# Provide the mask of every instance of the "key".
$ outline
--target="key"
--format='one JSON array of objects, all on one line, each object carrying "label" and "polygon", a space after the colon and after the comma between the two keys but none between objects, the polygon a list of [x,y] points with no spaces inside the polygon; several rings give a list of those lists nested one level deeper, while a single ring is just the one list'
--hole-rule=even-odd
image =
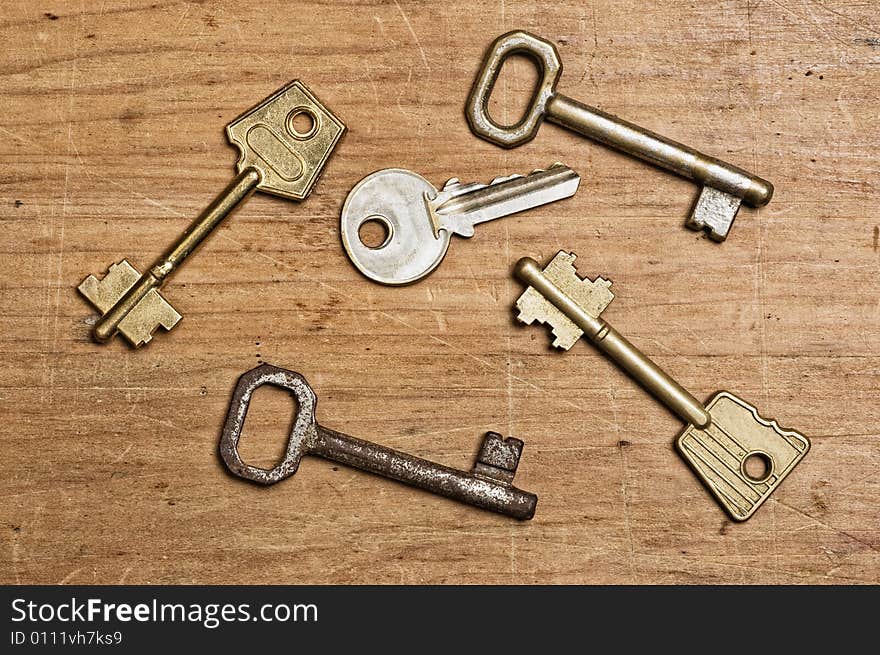
[{"label": "key", "polygon": [[[511,175],[494,179],[489,184],[463,183],[453,177],[439,191],[420,175],[404,169],[386,169],[375,172],[360,181],[347,196],[341,215],[341,238],[348,256],[361,273],[372,280],[387,285],[401,285],[413,283],[425,277],[437,267],[447,253],[452,233],[468,238],[474,236],[474,225],[572,196],[577,190],[580,179],[576,173],[558,162],[545,170],[537,170],[527,176]],[[386,239],[375,247],[365,244],[360,237],[361,226],[370,222],[378,223],[384,230]]]},{"label": "key", "polygon": [[[523,441],[490,432],[484,438],[473,470],[469,472],[457,470],[323,427],[316,422],[316,395],[303,376],[295,372],[267,364],[263,364],[243,374],[236,385],[220,441],[220,455],[231,473],[248,480],[267,485],[276,483],[295,474],[303,455],[312,455],[402,482],[408,485],[521,520],[533,518],[538,496],[512,486],[523,446]],[[249,465],[242,461],[238,451],[238,445],[253,391],[266,383],[289,390],[299,405],[285,454],[280,463],[270,470]]]},{"label": "key", "polygon": [[90,274],[77,289],[102,315],[93,327],[93,338],[99,342],[107,342],[118,332],[135,348],[147,344],[159,326],[170,331],[182,317],[158,291],[165,281],[220,223],[257,190],[299,201],[304,200],[310,193],[333,149],[345,130],[344,124],[316,99],[301,82],[295,80],[227,125],[227,138],[239,151],[236,177],[187,229],[179,239],[142,275],[125,259],[112,265],[102,280]]},{"label": "key", "polygon": [[704,406],[599,316],[613,299],[609,280],[599,277],[594,280],[578,276],[574,265],[576,255],[561,250],[543,270],[532,258],[519,259],[514,273],[528,287],[516,302],[521,323],[530,324],[537,320],[551,327],[556,348],[569,350],[583,335],[684,421],[688,424],[676,440],[677,449],[733,520],[743,521],[751,517],[807,453],[810,447],[810,441],[798,432],[782,429],[775,421],[762,418],[755,407],[728,391],[716,392]]},{"label": "key", "polygon": [[[685,225],[693,229],[706,231],[712,240],[725,241],[741,203],[756,207],[766,205],[772,197],[773,187],[770,183],[742,169],[701,153],[694,149],[567,97],[557,92],[555,86],[562,72],[562,65],[558,52],[552,43],[526,32],[516,31],[501,35],[490,47],[467,101],[465,112],[472,131],[477,135],[502,147],[511,148],[527,142],[535,137],[542,121],[546,119],[589,138],[697,182],[703,187]],[[532,58],[538,66],[541,76],[530,106],[521,120],[510,126],[500,125],[489,116],[488,101],[498,75],[507,57],[521,53]]]}]

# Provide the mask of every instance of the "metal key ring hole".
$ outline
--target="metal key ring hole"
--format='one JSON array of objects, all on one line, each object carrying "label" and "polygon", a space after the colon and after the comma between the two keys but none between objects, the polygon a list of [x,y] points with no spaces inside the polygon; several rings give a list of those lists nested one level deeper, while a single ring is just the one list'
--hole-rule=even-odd
[{"label": "metal key ring hole", "polygon": [[[539,94],[544,71],[543,62],[535,53],[527,49],[509,51],[501,58],[491,82],[491,86],[485,100],[485,110],[489,119],[501,129],[508,130],[516,128],[524,124],[530,119],[534,109],[539,106]],[[505,75],[510,79],[507,87],[519,87],[516,83],[525,73],[531,76],[530,92],[526,95],[517,93],[513,95],[518,106],[524,97],[528,100],[519,106],[508,107],[500,102],[495,103],[495,109],[506,110],[510,109],[512,114],[520,117],[513,123],[504,123],[497,119],[492,108],[492,101],[493,93],[499,81],[505,82]]]},{"label": "metal key ring hole", "polygon": [[754,483],[762,483],[767,481],[773,474],[773,461],[769,454],[762,451],[751,451],[743,459],[741,463],[741,472],[748,480]]},{"label": "metal key ring hole", "polygon": [[319,127],[319,118],[309,107],[299,106],[289,112],[286,121],[286,126],[289,133],[295,138],[299,140],[306,140],[312,137],[317,131]]},{"label": "metal key ring hole", "polygon": [[[517,31],[505,34],[495,40],[486,54],[483,65],[475,81],[465,106],[465,114],[472,131],[479,136],[503,147],[510,148],[527,142],[534,138],[546,113],[548,105],[555,93],[555,86],[562,67],[558,52],[552,43],[526,32]],[[509,126],[498,125],[489,115],[488,103],[501,69],[509,58],[515,55],[521,55],[531,60],[538,73],[538,81],[534,88],[525,112],[516,124]]]},{"label": "metal key ring hole", "polygon": [[[282,464],[286,455],[289,435],[293,430],[300,412],[300,406],[295,394],[288,389],[274,384],[265,384],[255,389],[250,397],[246,411],[247,421],[243,421],[237,448],[242,461],[253,468],[268,472]],[[284,439],[278,439],[281,434]]]},{"label": "metal key ring hole", "polygon": [[[235,475],[262,484],[273,484],[294,474],[303,455],[315,438],[316,423],[315,416],[316,396],[306,380],[298,373],[267,364],[263,364],[241,375],[236,385],[221,435],[220,446],[220,455],[228,469]],[[246,463],[242,458],[238,448],[253,393],[265,384],[275,386],[294,396],[297,411],[293,419],[293,425],[288,437],[285,452],[280,462],[270,469]]]},{"label": "metal key ring hole", "polygon": [[370,249],[377,250],[384,248],[389,244],[393,236],[393,226],[387,218],[381,215],[376,214],[365,217],[358,227],[358,237],[363,245]]}]

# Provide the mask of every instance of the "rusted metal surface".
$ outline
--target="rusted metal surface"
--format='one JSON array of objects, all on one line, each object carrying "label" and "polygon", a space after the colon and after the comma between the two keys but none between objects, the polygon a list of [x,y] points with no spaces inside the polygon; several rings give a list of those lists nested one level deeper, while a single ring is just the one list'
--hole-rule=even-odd
[{"label": "rusted metal surface", "polygon": [[[523,520],[533,518],[538,496],[514,487],[512,483],[523,446],[523,441],[490,432],[484,437],[473,471],[458,470],[319,426],[315,420],[316,396],[304,377],[297,373],[268,364],[264,364],[243,374],[236,385],[220,441],[220,454],[227,467],[234,475],[262,484],[274,484],[294,474],[302,457],[307,454],[320,457],[402,482],[411,486],[485,509]],[[297,400],[298,410],[284,457],[278,465],[268,470],[249,465],[242,460],[237,449],[252,393],[266,383],[289,390]]]}]

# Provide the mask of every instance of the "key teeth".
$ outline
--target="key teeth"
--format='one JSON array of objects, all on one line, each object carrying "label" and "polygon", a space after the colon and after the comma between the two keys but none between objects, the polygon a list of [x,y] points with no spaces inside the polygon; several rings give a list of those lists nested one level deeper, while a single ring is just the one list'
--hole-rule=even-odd
[{"label": "key teeth", "polygon": [[525,325],[531,325],[535,321],[537,317],[533,316],[527,316],[524,312],[520,311],[517,316],[517,320]]},{"label": "key teeth", "polygon": [[[157,289],[151,289],[128,313],[119,323],[118,331],[133,347],[138,348],[148,343],[160,326],[168,332],[183,318],[165,299]],[[109,266],[104,277],[100,279],[94,275],[88,275],[78,287],[78,291],[104,316],[115,304],[140,278],[140,273],[125,259],[124,259]]]},{"label": "key teeth", "polygon": [[566,165],[558,161],[545,168],[535,168],[529,173],[524,175],[522,174],[516,173],[505,176],[500,176],[491,180],[488,186],[509,181],[515,179],[520,178],[554,169],[552,168],[566,167]]},{"label": "key teeth", "polygon": [[531,325],[536,321],[539,323],[550,327],[554,339],[551,345],[559,350],[568,351],[577,340],[572,341],[570,337],[560,334],[559,329],[552,321],[533,315],[528,315],[522,311],[517,316],[517,320],[526,325]]},{"label": "key teeth", "polygon": [[[510,181],[516,179],[543,172],[551,169],[560,167],[567,168],[567,166],[561,162],[556,162],[545,168],[535,168],[529,174],[514,173],[507,175],[498,176],[492,179],[487,184],[473,183],[474,188],[482,188]],[[441,190],[445,191],[463,186],[459,178],[450,178],[444,185]]]},{"label": "key teeth", "polygon": [[571,346],[567,346],[562,342],[561,338],[557,333],[555,327],[552,331],[554,338],[554,340],[551,345],[559,350],[567,351]]},{"label": "key teeth", "polygon": [[140,273],[125,259],[111,264],[102,278],[89,274],[78,287],[78,291],[103,315],[122,297],[129,288],[135,284],[140,277]]},{"label": "key teeth", "polygon": [[500,184],[511,180],[521,178],[526,176],[519,174],[511,174],[504,176],[499,176],[492,179],[487,186],[491,186],[496,184]]},{"label": "key teeth", "polygon": [[[576,254],[560,250],[542,270],[544,276],[587,313],[597,319],[615,297],[610,289],[612,281],[599,276],[594,281],[587,277],[581,277],[574,265]],[[583,336],[583,330],[569,317],[532,286],[528,286],[516,302],[516,306],[520,311],[520,321],[530,325],[535,319],[550,327],[553,335],[552,346],[560,350],[567,351]]]}]

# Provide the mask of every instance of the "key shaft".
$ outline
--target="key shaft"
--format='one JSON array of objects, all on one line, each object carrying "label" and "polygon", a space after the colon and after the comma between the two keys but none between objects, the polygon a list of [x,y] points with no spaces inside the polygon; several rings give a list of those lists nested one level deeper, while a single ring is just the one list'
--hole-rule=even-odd
[{"label": "key shaft", "polygon": [[773,187],[769,182],[738,167],[703,153],[695,149],[556,92],[546,106],[546,119],[589,138],[687,178],[738,197],[751,207],[759,207],[768,203],[773,193]]},{"label": "key shaft", "polygon": [[120,323],[139,302],[153,289],[159,289],[167,277],[180,266],[187,257],[193,253],[209,234],[255,191],[261,180],[260,172],[256,168],[247,167],[231,182],[187,229],[183,234],[153,265],[96,323],[93,329],[94,338],[98,341],[105,342],[112,338],[118,329]]},{"label": "key shaft", "polygon": [[595,346],[622,368],[648,391],[686,422],[703,429],[712,423],[711,415],[699,401],[604,320],[590,315],[546,276],[537,262],[526,256],[518,261],[515,268],[515,274],[521,281],[533,287],[580,328]]},{"label": "key shaft", "polygon": [[410,486],[521,520],[531,519],[534,514],[537,501],[536,495],[506,484],[424,459],[318,425],[316,442],[308,449],[307,454],[316,456],[401,482]]}]

